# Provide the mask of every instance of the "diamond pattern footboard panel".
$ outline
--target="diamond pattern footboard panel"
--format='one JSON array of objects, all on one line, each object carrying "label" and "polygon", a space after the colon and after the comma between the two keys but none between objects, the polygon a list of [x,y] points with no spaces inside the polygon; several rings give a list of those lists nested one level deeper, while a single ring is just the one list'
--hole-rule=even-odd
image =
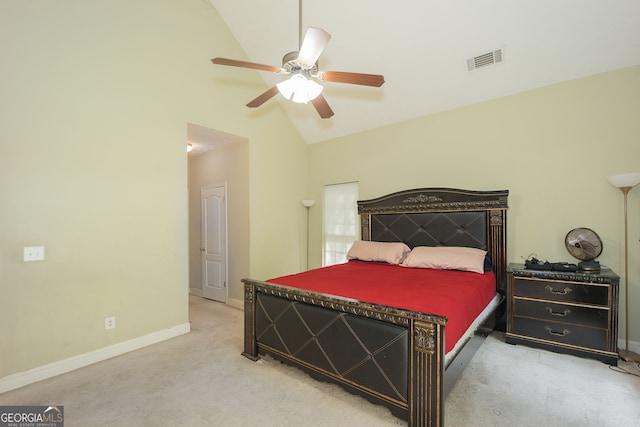
[{"label": "diamond pattern footboard panel", "polygon": [[382,395],[406,405],[408,393],[408,365],[409,338],[407,329],[401,326],[302,303],[264,294],[258,292],[256,303],[256,338],[259,346],[269,348],[293,360],[299,361],[335,378],[359,385],[375,395]]}]

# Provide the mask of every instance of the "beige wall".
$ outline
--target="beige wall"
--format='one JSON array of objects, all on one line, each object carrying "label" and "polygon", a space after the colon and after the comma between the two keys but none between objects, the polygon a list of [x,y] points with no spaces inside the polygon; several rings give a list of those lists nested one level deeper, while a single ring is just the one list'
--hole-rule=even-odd
[{"label": "beige wall", "polygon": [[250,206],[251,212],[250,226],[251,232],[251,265],[250,278],[265,279],[289,273],[300,271],[304,269],[303,257],[305,237],[302,230],[305,225],[306,212],[300,200],[308,199],[308,175],[309,163],[307,146],[299,143],[300,137],[297,131],[286,129],[280,133],[282,139],[278,143],[274,142],[266,144],[252,144],[250,156],[251,192]]},{"label": "beige wall", "polygon": [[[275,101],[258,112],[245,108],[244,103],[266,89],[257,72],[245,72],[240,80],[235,71],[213,66],[209,59],[216,55],[246,58],[215,10],[203,0],[186,0],[169,2],[116,0],[105,2],[78,0],[0,1],[0,66],[2,70],[0,119],[0,383],[2,378],[182,325],[188,325],[188,219],[186,138],[188,122],[242,136],[249,142],[249,204],[260,212],[251,222],[252,271],[259,277],[299,267],[300,239],[288,233],[299,217],[298,201],[306,196],[307,149]],[[21,260],[23,246],[45,245],[46,261],[26,263]],[[115,315],[117,328],[105,332],[104,317]]]},{"label": "beige wall", "polygon": [[[366,199],[403,189],[436,186],[481,190],[510,189],[508,220],[508,261],[521,263],[531,253],[553,261],[576,261],[565,251],[564,238],[569,229],[581,226],[593,228],[605,243],[600,262],[623,275],[623,194],[608,183],[607,177],[612,174],[640,171],[640,67],[634,67],[577,80],[397,124],[311,146],[310,197],[322,200],[322,185],[341,182],[360,181],[360,198]],[[631,340],[640,341],[640,187],[629,194],[630,230],[630,304]],[[320,264],[322,203],[312,208],[312,257],[316,266]],[[621,319],[621,338],[624,333],[624,323]]]}]

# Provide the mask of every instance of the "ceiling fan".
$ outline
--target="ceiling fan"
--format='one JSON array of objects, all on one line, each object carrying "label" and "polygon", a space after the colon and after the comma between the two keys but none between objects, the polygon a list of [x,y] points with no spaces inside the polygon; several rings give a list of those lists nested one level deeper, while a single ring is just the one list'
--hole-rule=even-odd
[{"label": "ceiling fan", "polygon": [[286,98],[294,102],[301,103],[311,102],[322,119],[330,118],[334,113],[321,93],[324,87],[313,80],[316,79],[321,81],[353,84],[376,87],[380,87],[384,82],[383,75],[333,71],[319,71],[317,61],[332,35],[322,29],[309,26],[298,51],[287,53],[283,58],[281,67],[218,57],[211,60],[214,64],[239,67],[290,75],[289,79],[275,85],[248,103],[247,107],[253,108],[258,107],[280,92]]}]

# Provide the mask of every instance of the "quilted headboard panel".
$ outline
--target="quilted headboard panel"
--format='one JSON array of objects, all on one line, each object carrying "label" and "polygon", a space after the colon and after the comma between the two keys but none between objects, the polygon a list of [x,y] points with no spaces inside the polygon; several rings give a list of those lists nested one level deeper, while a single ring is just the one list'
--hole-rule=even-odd
[{"label": "quilted headboard panel", "polygon": [[487,251],[491,258],[498,283],[498,290],[506,291],[506,217],[508,190],[488,191],[478,191],[444,188],[422,188],[394,193],[374,199],[358,201],[358,211],[361,217],[361,239],[367,240],[391,242],[400,241],[412,248],[416,246],[462,246],[479,248]]},{"label": "quilted headboard panel", "polygon": [[372,215],[370,221],[371,233],[370,240],[386,242],[404,242],[411,248],[418,246],[457,246],[472,247],[487,250],[487,235],[486,212],[445,212],[443,213],[418,213],[384,214]]}]

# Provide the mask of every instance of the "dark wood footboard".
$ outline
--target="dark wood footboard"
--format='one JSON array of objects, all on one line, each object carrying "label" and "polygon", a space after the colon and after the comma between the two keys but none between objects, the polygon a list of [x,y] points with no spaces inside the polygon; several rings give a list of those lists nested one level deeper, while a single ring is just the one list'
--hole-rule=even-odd
[{"label": "dark wood footboard", "polygon": [[348,391],[361,395],[372,402],[386,406],[394,415],[408,420],[410,426],[443,426],[444,378],[444,328],[447,318],[351,300],[244,278],[245,296],[245,346],[243,355],[256,361],[260,354],[268,354],[278,359],[301,368],[316,378],[339,384]]}]

